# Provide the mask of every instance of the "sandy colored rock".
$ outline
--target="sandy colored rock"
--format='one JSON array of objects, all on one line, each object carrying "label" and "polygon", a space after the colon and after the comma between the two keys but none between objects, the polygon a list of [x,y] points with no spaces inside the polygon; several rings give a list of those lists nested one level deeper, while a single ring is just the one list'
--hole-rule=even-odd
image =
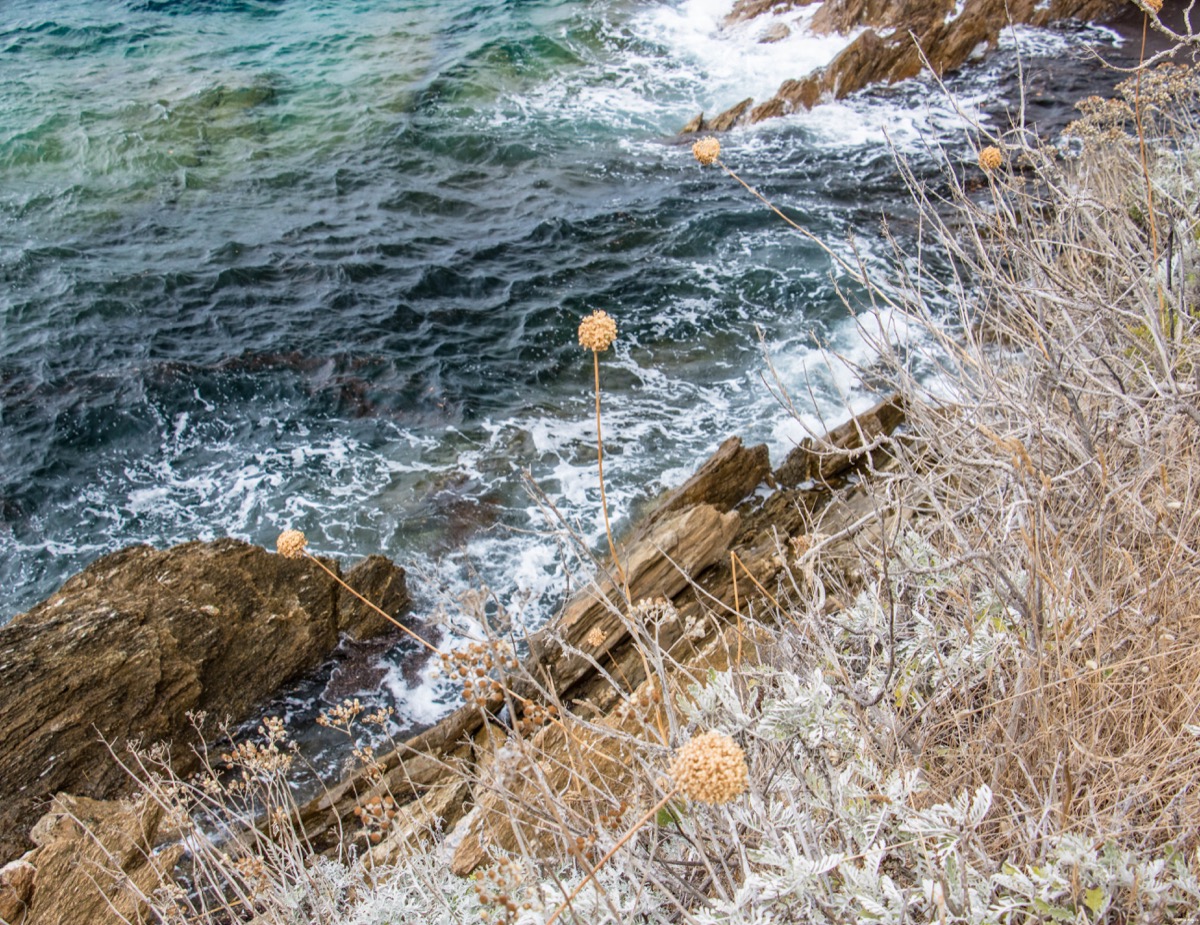
[{"label": "sandy colored rock", "polygon": [[142,920],[143,905],[138,896],[151,894],[182,856],[183,847],[175,846],[153,853],[163,821],[162,807],[150,800],[133,803],[93,800],[61,794],[54,798],[51,809],[34,827],[34,839],[38,847],[25,857],[37,872],[22,925],[107,925]]},{"label": "sandy colored rock", "polygon": [[791,30],[786,23],[778,22],[773,24],[761,33],[758,39],[760,44],[772,44],[787,39],[791,34]]},{"label": "sandy colored rock", "polygon": [[730,510],[763,483],[770,475],[770,460],[766,444],[761,444],[747,448],[737,436],[726,439],[712,456],[702,464],[684,484],[671,491],[638,528],[640,533],[670,515],[700,504],[707,504],[722,513]]},{"label": "sandy colored rock", "polygon": [[16,860],[0,868],[0,920],[10,925],[23,925],[35,887],[37,868],[31,863],[24,860]]}]

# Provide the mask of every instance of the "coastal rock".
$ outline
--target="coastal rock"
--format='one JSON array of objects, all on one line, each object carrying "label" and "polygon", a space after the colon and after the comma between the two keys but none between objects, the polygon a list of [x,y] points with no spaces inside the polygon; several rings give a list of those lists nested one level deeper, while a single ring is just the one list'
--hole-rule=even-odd
[{"label": "coastal rock", "polygon": [[[1001,31],[1011,24],[1042,26],[1065,20],[1101,20],[1113,14],[1120,4],[1114,0],[968,0],[960,4],[953,0],[824,0],[809,23],[814,33],[847,35],[860,28],[864,30],[824,68],[784,82],[773,97],[755,105],[746,99],[709,120],[701,114],[684,126],[683,132],[720,131],[808,109],[825,100],[840,99],[874,84],[891,84],[919,75],[927,66],[940,76],[956,69],[972,57],[995,46]],[[739,4],[730,16],[740,21],[791,6],[786,2],[759,1]]]},{"label": "coastal rock", "polygon": [[35,887],[37,870],[33,864],[25,860],[12,861],[0,869],[0,920],[10,925],[23,925]]},{"label": "coastal rock", "polygon": [[773,475],[780,486],[793,488],[807,481],[824,483],[844,473],[879,448],[880,441],[890,436],[904,421],[906,414],[904,404],[897,395],[891,395],[866,411],[829,431],[822,439],[806,438],[791,451]]},{"label": "coastal rock", "polygon": [[784,23],[774,23],[765,30],[760,36],[758,40],[760,44],[771,44],[782,41],[790,36],[792,30]]},{"label": "coastal rock", "polygon": [[23,865],[23,898],[16,918],[8,919],[3,910],[6,893],[0,887],[0,916],[13,925],[106,925],[142,921],[142,896],[151,894],[169,874],[184,852],[182,845],[154,851],[165,815],[161,806],[147,797],[135,803],[93,800],[61,794],[55,797],[50,810],[34,827],[33,838],[38,847],[4,870]]},{"label": "coastal rock", "polygon": [[708,505],[723,513],[730,510],[750,494],[770,476],[769,454],[765,443],[746,449],[738,436],[725,439],[714,454],[680,487],[671,491],[640,527],[642,532],[668,515],[702,504]]},{"label": "coastal rock", "polygon": [[821,0],[737,0],[733,8],[724,21],[725,26],[730,26],[753,19],[766,14],[778,14],[785,13],[791,10],[812,5]]},{"label": "coastal rock", "polygon": [[345,583],[362,597],[357,596],[339,586],[337,604],[338,630],[356,641],[369,640],[390,631],[393,624],[379,611],[381,610],[395,618],[409,610],[411,602],[407,587],[405,572],[384,556],[373,554],[351,568],[344,577]]},{"label": "coastal rock", "polygon": [[[195,710],[239,722],[282,683],[316,667],[337,645],[340,629],[357,635],[378,633],[388,621],[346,605],[336,583],[312,561],[288,559],[236,540],[224,539],[209,543],[193,542],[162,551],[139,545],[105,556],[68,582],[54,595],[0,629],[0,670],[6,685],[0,715],[0,860],[12,859],[30,846],[25,834],[54,792],[65,791],[95,799],[111,798],[129,785],[129,777],[109,752],[123,753],[129,741],[171,738],[176,769],[185,774],[191,768],[188,714]],[[408,602],[402,571],[384,560],[369,560],[350,573],[353,580],[394,607]]]}]

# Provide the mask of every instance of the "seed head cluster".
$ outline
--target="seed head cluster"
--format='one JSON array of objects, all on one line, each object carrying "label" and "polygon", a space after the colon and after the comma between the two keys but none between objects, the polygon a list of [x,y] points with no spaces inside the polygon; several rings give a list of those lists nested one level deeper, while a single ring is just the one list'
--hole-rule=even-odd
[{"label": "seed head cluster", "polygon": [[979,163],[982,169],[989,172],[999,169],[1003,162],[1003,156],[1000,150],[994,146],[987,146],[980,151],[979,158]]},{"label": "seed head cluster", "polygon": [[716,163],[720,155],[721,148],[718,139],[712,136],[697,140],[693,145],[692,150],[695,159],[702,165],[707,166]]},{"label": "seed head cluster", "polygon": [[1157,14],[1161,11],[1163,4],[1162,0],[1143,0],[1145,6],[1153,13]]},{"label": "seed head cluster", "polygon": [[376,795],[367,798],[363,804],[354,806],[353,812],[363,827],[363,835],[372,844],[379,844],[399,814],[399,806],[391,795]]},{"label": "seed head cluster", "polygon": [[301,557],[307,545],[307,540],[303,532],[296,530],[284,530],[277,539],[277,552],[286,558],[293,559]]},{"label": "seed head cluster", "polygon": [[585,638],[585,642],[593,648],[598,647],[604,643],[607,637],[606,633],[600,627],[592,627],[589,631]]},{"label": "seed head cluster", "polygon": [[462,696],[465,702],[484,708],[503,700],[505,688],[502,680],[503,676],[517,669],[520,663],[507,643],[496,641],[472,643],[464,649],[441,654],[442,670],[452,681],[462,683]]},{"label": "seed head cluster", "polygon": [[514,723],[514,727],[521,735],[530,736],[536,733],[539,729],[547,724],[558,720],[559,716],[558,708],[553,704],[544,705],[525,698],[516,698],[521,714],[520,718]]},{"label": "seed head cluster", "polygon": [[668,771],[683,794],[689,799],[711,804],[723,804],[732,801],[744,792],[748,785],[748,770],[743,751],[732,738],[722,733],[709,731],[695,737],[677,751]]},{"label": "seed head cluster", "polygon": [[578,333],[579,342],[584,348],[597,352],[602,352],[608,348],[617,337],[616,321],[603,310],[597,310],[582,320],[579,326]]}]

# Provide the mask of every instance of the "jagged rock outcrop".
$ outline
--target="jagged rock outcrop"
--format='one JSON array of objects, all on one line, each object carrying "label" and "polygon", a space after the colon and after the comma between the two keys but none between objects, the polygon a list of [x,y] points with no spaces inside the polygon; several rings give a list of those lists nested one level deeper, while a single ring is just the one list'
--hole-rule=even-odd
[{"label": "jagged rock outcrop", "polygon": [[[4,682],[0,717],[0,861],[12,859],[30,846],[26,833],[54,793],[61,791],[103,800],[126,789],[130,781],[104,743],[121,753],[129,740],[173,739],[178,770],[189,771],[188,712],[199,711],[238,722],[286,681],[312,669],[329,656],[343,631],[358,639],[380,633],[388,622],[352,598],[312,561],[287,559],[240,541],[225,539],[209,543],[188,543],[162,552],[142,545],[105,556],[63,585],[57,593],[0,629],[0,675]],[[409,607],[403,571],[381,557],[371,557],[346,575],[348,582],[397,615]]]},{"label": "jagged rock outcrop", "polygon": [[[562,792],[585,792],[588,778],[618,786],[634,765],[620,743],[646,718],[628,707],[653,696],[661,677],[647,677],[647,663],[631,632],[626,595],[616,571],[568,601],[558,616],[530,639],[530,654],[520,675],[507,680],[517,701],[539,702],[546,691],[590,723],[596,734],[567,743],[561,725],[550,723],[535,734],[535,751],[542,756],[537,774],[507,772],[496,761],[507,735],[493,713],[502,706],[463,706],[440,723],[377,759],[376,768],[352,775],[303,808],[301,818],[308,840],[322,851],[344,847],[343,833],[363,832],[353,810],[370,797],[389,795],[402,804],[385,840],[370,849],[375,862],[388,862],[419,844],[432,830],[454,831],[452,870],[465,875],[487,859],[486,847],[513,848],[519,838],[534,846],[544,822],[537,819],[538,787],[548,785]],[[827,551],[831,563],[856,561],[853,543],[887,516],[848,474],[886,462],[886,437],[903,422],[904,409],[890,397],[821,439],[805,440],[773,474],[765,446],[747,447],[732,437],[682,486],[669,494],[618,548],[631,601],[660,600],[671,604],[654,628],[657,647],[691,670],[722,666],[732,648],[727,635],[735,597],[744,608],[757,594],[755,583],[774,588],[780,575],[779,543],[792,536],[841,536],[840,546]],[[730,553],[737,555],[741,590],[736,593]],[[519,817],[525,804],[535,807],[526,827]]]},{"label": "jagged rock outcrop", "polygon": [[[633,786],[637,762],[626,752],[653,721],[653,698],[663,692],[664,677],[649,667],[629,621],[629,601],[663,601],[654,637],[672,664],[691,672],[723,667],[756,644],[752,630],[731,619],[736,584],[731,553],[736,554],[742,578],[741,607],[753,606],[754,583],[773,588],[782,569],[778,544],[789,536],[841,534],[847,545],[877,520],[878,507],[848,475],[859,467],[886,463],[886,436],[903,420],[903,407],[890,398],[820,440],[805,441],[774,474],[765,448],[727,440],[689,481],[669,495],[618,548],[627,587],[615,574],[573,597],[551,625],[535,634],[520,678],[510,677],[511,703],[530,705],[552,691],[557,701],[589,722],[568,741],[563,724],[549,723],[534,733],[539,773],[513,775],[504,721],[495,715],[501,704],[467,705],[334,786],[302,809],[300,817],[309,844],[321,851],[345,850],[351,841],[382,863],[417,847],[433,832],[455,830],[451,869],[464,875],[486,861],[489,847],[512,848],[518,841],[536,848],[545,821],[537,818],[538,788],[548,786],[564,793],[583,793],[585,780],[604,780],[609,787]],[[146,806],[59,796],[51,813],[35,827],[36,849],[0,872],[0,909],[16,909],[20,925],[81,921],[114,922],[108,902],[135,921],[137,891],[149,892],[180,850],[160,848],[162,819]],[[212,614],[205,602],[214,590],[196,575],[184,583],[153,550],[131,550],[98,564],[97,574],[80,576],[80,592],[120,573],[139,587],[151,581],[161,586],[147,605],[174,615],[164,628],[142,611],[125,615],[142,647],[159,654],[147,664],[134,658],[143,648],[114,644],[119,638],[99,613],[80,630],[99,662],[134,667],[166,685],[163,650],[177,657],[178,640],[165,647],[155,633],[190,637],[201,650],[212,637],[210,620],[245,621],[253,637],[273,634],[302,647],[310,637],[335,635],[339,616],[331,612],[323,628],[303,630],[300,610],[336,607],[336,592],[321,582],[317,568],[236,544],[225,548],[238,561],[274,560],[275,577],[249,579],[246,565],[223,568],[209,582],[243,584],[246,594],[268,596]],[[398,811],[381,843],[371,844],[353,810],[377,794],[395,799]],[[34,623],[53,622],[53,599],[31,613]],[[186,689],[194,688],[204,671],[192,671]],[[118,882],[137,887],[113,893]],[[64,689],[66,702],[80,693]]]},{"label": "jagged rock outcrop", "polygon": [[[974,55],[994,46],[1002,30],[1014,23],[1041,26],[1068,19],[1101,20],[1113,14],[1120,4],[1113,0],[965,0],[959,9],[959,0],[824,0],[808,25],[813,32],[847,34],[857,29],[865,29],[823,69],[785,81],[772,98],[756,104],[746,99],[709,120],[701,114],[686,125],[682,132],[720,131],[813,107],[823,100],[840,99],[874,84],[890,84],[917,76],[927,65],[940,76],[956,69]],[[794,0],[742,0],[726,20],[731,23],[808,4]]]},{"label": "jagged rock outcrop", "polygon": [[61,794],[54,799],[50,811],[37,822],[31,835],[36,847],[23,858],[0,869],[0,920],[12,925],[115,925],[143,920],[141,896],[150,896],[169,876],[185,849],[178,844],[156,851],[164,821],[163,807],[147,797],[135,802],[101,801]]}]

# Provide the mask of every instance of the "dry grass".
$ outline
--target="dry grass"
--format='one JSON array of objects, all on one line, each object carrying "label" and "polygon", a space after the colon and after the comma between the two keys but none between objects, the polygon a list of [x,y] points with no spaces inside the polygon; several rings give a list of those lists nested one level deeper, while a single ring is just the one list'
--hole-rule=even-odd
[{"label": "dry grass", "polygon": [[929,240],[952,259],[952,278],[937,280],[917,270],[891,289],[874,291],[928,339],[918,352],[922,377],[913,376],[914,355],[896,350],[889,331],[871,331],[911,409],[910,438],[899,447],[900,466],[883,476],[888,503],[922,512],[910,524],[937,562],[909,575],[955,574],[922,616],[948,633],[1000,619],[1020,643],[969,685],[944,683],[924,693],[917,715],[901,718],[935,793],[945,796],[986,783],[1004,803],[992,826],[996,851],[1036,858],[1045,839],[1066,831],[1148,845],[1195,846],[1200,835],[1200,756],[1195,729],[1200,698],[1200,497],[1200,287],[1197,283],[1196,71],[1173,68],[1122,84],[1124,100],[1084,102],[1070,159],[1016,131],[1000,141],[1014,165],[1006,171],[991,161],[986,197],[970,197],[958,175],[940,200],[916,184]]}]

